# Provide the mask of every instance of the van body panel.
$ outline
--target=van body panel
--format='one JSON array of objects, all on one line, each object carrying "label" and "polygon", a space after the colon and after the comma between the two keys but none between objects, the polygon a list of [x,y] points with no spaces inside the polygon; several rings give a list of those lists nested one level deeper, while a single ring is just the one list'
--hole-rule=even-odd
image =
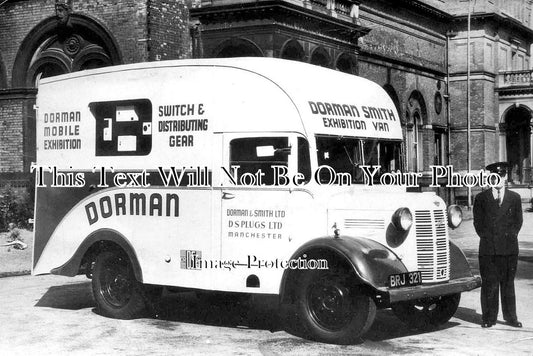
[{"label": "van body panel", "polygon": [[[366,79],[298,62],[261,58],[238,58],[155,62],[103,68],[43,79],[39,84],[37,103],[37,182],[36,199],[33,274],[58,273],[71,274],[85,246],[103,231],[116,231],[133,251],[143,283],[208,290],[278,294],[290,260],[306,243],[320,237],[327,246],[344,246],[339,248],[365,281],[374,288],[383,288],[385,274],[422,270],[424,284],[449,283],[451,266],[446,209],[443,200],[433,194],[406,193],[404,186],[365,185],[357,178],[345,185],[334,175],[331,184],[324,184],[317,170],[327,162],[352,172],[361,165],[379,165],[383,161],[390,162],[390,171],[400,169],[399,146],[403,136],[400,118],[392,101],[380,86]],[[404,207],[413,213],[413,225],[407,231],[399,232],[392,222],[393,214]],[[278,168],[286,180],[270,182],[276,175],[271,171],[263,176],[250,173],[259,167]],[[384,269],[381,264],[385,251],[392,265]],[[452,248],[454,259],[465,259]]]}]

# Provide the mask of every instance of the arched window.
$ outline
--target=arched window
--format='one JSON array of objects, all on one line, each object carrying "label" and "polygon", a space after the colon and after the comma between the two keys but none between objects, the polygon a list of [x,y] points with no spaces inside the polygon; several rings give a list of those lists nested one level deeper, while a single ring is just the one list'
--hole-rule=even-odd
[{"label": "arched window", "polygon": [[405,144],[407,140],[406,129],[406,118],[409,114],[408,113],[403,116],[403,112],[400,109],[400,102],[396,91],[391,84],[386,84],[382,87],[387,93],[392,100],[395,106],[398,113],[400,122],[401,122],[404,139],[404,144],[401,145],[401,154],[400,163],[398,168],[402,171],[406,170],[408,166],[407,161],[407,148]]},{"label": "arched window", "polygon": [[516,184],[523,184],[532,182],[532,169],[531,146],[532,145],[531,124],[532,114],[530,109],[522,105],[517,107],[513,105],[511,108],[504,113],[504,123],[503,127],[505,131],[505,150],[510,169],[508,173],[508,180]]},{"label": "arched window", "polygon": [[336,64],[336,69],[342,72],[350,74],[356,74],[356,69],[355,58],[348,54],[345,53],[338,57]]},{"label": "arched window", "polygon": [[331,63],[330,57],[326,50],[322,47],[318,47],[318,48],[314,50],[311,56],[310,63],[316,65],[329,68],[330,66],[330,61]]},{"label": "arched window", "polygon": [[50,18],[40,23],[30,32],[22,43],[18,52],[13,70],[13,87],[35,87],[39,79],[66,73],[82,70],[113,65],[121,63],[121,57],[116,42],[104,27],[86,16],[75,14],[69,14],[68,26],[54,18]]},{"label": "arched window", "polygon": [[414,91],[408,99],[406,113],[406,149],[407,169],[410,171],[419,172],[430,168],[426,158],[428,147],[426,147],[424,139],[424,126],[427,122],[427,112],[425,102],[422,95],[419,91]]},{"label": "arched window", "polygon": [[281,53],[280,58],[284,59],[300,61],[304,61],[305,57],[305,52],[303,48],[298,41],[294,40],[289,40],[283,47]]},{"label": "arched window", "polygon": [[415,111],[413,115],[413,119],[412,140],[413,144],[411,152],[412,152],[411,162],[411,166],[414,171],[421,171],[423,168],[423,149],[422,144],[423,140],[421,136],[421,130],[422,120],[420,116],[420,111]]}]

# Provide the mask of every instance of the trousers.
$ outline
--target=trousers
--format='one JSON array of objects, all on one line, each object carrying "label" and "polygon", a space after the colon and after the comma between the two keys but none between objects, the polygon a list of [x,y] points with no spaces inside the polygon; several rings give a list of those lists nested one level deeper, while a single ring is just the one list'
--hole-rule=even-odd
[{"label": "trousers", "polygon": [[482,318],[484,323],[496,323],[499,309],[499,294],[501,294],[502,311],[504,320],[509,321],[517,321],[515,289],[514,283],[517,267],[518,255],[490,255],[488,256],[479,256],[480,273],[482,278],[481,295]]}]

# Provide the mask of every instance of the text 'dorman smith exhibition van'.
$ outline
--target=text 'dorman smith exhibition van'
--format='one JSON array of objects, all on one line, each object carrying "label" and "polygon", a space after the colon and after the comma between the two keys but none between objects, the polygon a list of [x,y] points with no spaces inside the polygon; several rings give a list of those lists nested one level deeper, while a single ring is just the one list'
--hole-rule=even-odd
[{"label": "text 'dorman smith exhibition van'", "polygon": [[39,85],[37,104],[37,126],[36,199],[33,274],[86,275],[91,278],[94,296],[100,313],[117,318],[133,318],[145,310],[166,289],[279,295],[280,313],[291,332],[317,340],[334,343],[355,343],[372,324],[377,308],[392,308],[397,316],[412,327],[428,328],[447,322],[457,310],[461,293],[480,286],[479,277],[472,275],[463,252],[449,239],[448,229],[459,226],[462,212],[456,206],[446,207],[442,199],[432,193],[406,193],[405,183],[414,176],[400,172],[402,129],[397,110],[385,91],[373,82],[354,76],[298,62],[261,58],[169,61],[103,68],[43,79]]}]

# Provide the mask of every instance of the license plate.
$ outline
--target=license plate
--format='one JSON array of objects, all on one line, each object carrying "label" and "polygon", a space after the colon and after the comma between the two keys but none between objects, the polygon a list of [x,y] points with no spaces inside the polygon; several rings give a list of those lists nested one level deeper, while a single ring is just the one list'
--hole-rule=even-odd
[{"label": "license plate", "polygon": [[420,285],[422,282],[421,271],[413,271],[415,272],[410,272],[390,275],[388,279],[390,289],[391,288],[396,288],[403,287]]}]

